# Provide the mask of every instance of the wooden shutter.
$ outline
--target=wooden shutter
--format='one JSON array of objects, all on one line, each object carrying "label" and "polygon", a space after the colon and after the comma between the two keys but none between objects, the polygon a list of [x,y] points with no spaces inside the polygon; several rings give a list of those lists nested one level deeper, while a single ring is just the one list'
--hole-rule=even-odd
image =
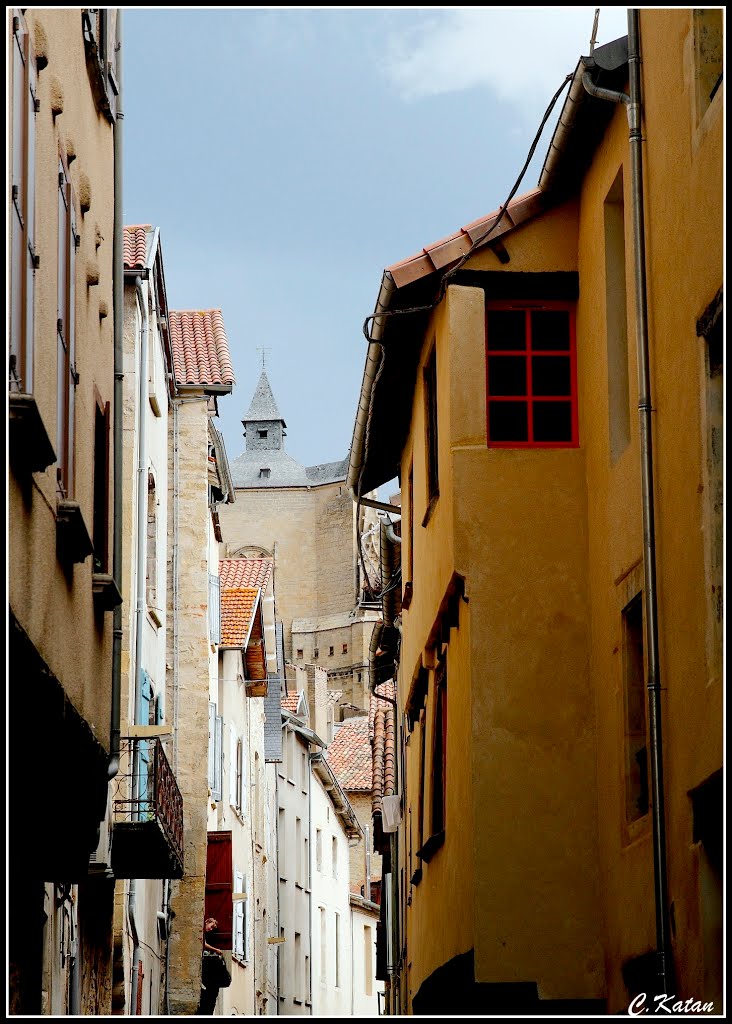
[{"label": "wooden shutter", "polygon": [[215,743],[216,721],[216,704],[213,702],[209,702],[208,735],[208,785],[213,794],[215,786]]},{"label": "wooden shutter", "polygon": [[229,801],[231,807],[237,809],[237,783],[238,779],[237,736],[234,726],[230,724],[229,728],[230,746],[229,769]]},{"label": "wooden shutter", "polygon": [[222,781],[223,771],[223,716],[216,716],[215,721],[215,736],[214,765],[214,781],[212,794],[216,800],[222,800],[222,791],[223,785]]},{"label": "wooden shutter", "polygon": [[210,944],[224,950],[232,950],[233,887],[232,834],[229,830],[225,832],[208,832],[206,879],[205,913],[204,918],[213,917],[218,920],[218,928]]},{"label": "wooden shutter", "polygon": [[240,810],[242,815],[246,815],[248,804],[248,759],[249,753],[245,746],[243,736],[240,745],[240,796]]},{"label": "wooden shutter", "polygon": [[[244,921],[244,900],[237,900],[234,904],[234,942],[233,946],[234,952],[245,958]],[[238,869],[235,873],[234,891],[237,893],[243,893],[243,875]]]}]

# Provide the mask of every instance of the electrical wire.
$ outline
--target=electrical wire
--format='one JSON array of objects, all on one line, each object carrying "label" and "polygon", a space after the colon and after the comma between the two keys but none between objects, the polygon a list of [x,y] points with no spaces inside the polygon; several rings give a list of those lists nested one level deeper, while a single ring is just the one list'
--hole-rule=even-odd
[{"label": "electrical wire", "polygon": [[[372,314],[365,319],[362,330],[369,344],[374,342],[369,333],[369,324],[374,320],[392,316],[431,311],[441,302],[450,281],[472,255],[476,249],[484,243],[502,220],[512,199],[517,191],[533,157],[544,127],[551,114],[554,107],[562,92],[573,79],[574,74],[568,74],[554,94],[546,110],[533,140],[524,164],[511,190],[490,226],[471,245],[458,261],[453,268],[443,275],[437,297],[430,304],[380,312]],[[382,346],[382,353],[384,349],[383,342],[379,341]]]}]

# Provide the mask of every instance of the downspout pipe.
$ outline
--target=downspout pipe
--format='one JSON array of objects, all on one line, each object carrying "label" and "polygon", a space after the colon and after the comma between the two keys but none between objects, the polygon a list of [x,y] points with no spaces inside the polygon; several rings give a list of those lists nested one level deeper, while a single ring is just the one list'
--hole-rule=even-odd
[{"label": "downspout pipe", "polygon": [[636,333],[638,372],[644,574],[646,597],[645,615],[648,674],[647,679],[651,765],[653,842],[658,992],[673,993],[673,970],[668,917],[668,883],[666,853],[666,827],[663,758],[661,690],[659,659],[658,603],[656,573],[655,527],[649,343],[644,221],[642,142],[642,104],[639,9],[628,9],[628,54],[630,95],[596,87],[586,71],[582,83],[592,96],[625,104],[629,123],[636,321]]},{"label": "downspout pipe", "polygon": [[[140,717],[140,703],[142,692],[142,645],[146,596],[146,548],[147,532],[146,528],[147,494],[147,435],[148,375],[149,315],[147,298],[142,285],[142,277],[138,275],[135,279],[135,289],[141,316],[139,367],[137,491],[136,570],[136,614],[134,679],[135,677],[134,711],[135,720]],[[140,725],[148,725],[148,722],[135,721]]]},{"label": "downspout pipe", "polygon": [[[123,180],[123,126],[124,122],[123,103],[123,14],[118,8],[116,14],[117,36],[116,71],[118,87],[116,119],[114,125],[114,157],[113,282],[113,341],[114,347],[113,434],[113,577],[117,588],[121,593],[122,557],[123,403],[123,301],[124,297],[122,184]],[[108,779],[114,778],[118,772],[120,760],[121,678],[122,605],[116,605],[113,611],[112,678],[110,726],[110,758],[108,768]]]}]

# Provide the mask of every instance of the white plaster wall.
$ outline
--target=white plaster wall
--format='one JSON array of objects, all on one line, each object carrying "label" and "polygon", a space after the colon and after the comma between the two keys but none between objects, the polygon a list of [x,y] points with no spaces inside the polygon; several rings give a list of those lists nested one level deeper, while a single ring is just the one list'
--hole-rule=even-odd
[{"label": "white plaster wall", "polygon": [[[308,983],[310,971],[306,971],[305,956],[311,963],[310,936],[310,907],[311,897],[309,881],[309,788],[311,775],[307,758],[308,745],[299,734],[287,727],[283,731],[283,741],[287,753],[283,762],[278,765],[278,840],[280,927],[286,941],[279,945],[279,1013],[287,1015],[304,1015],[310,1013]],[[302,776],[302,752],[306,754],[307,774]],[[299,955],[296,955],[296,932],[300,935]],[[297,822],[300,818],[300,843],[297,843]]]},{"label": "white plaster wall", "polygon": [[[347,1016],[351,1014],[351,920],[349,894],[349,853],[348,840],[340,820],[320,780],[312,774],[312,888],[313,958],[312,988],[313,992],[313,1014],[324,1016]],[[319,828],[322,836],[322,856],[319,869],[317,834]],[[337,850],[335,878],[333,867],[333,839]],[[338,915],[339,941],[336,943],[336,914]],[[323,941],[323,922],[326,927]],[[339,962],[337,971],[336,958]]]},{"label": "white plaster wall", "polygon": [[384,992],[384,983],[376,980],[376,927],[378,920],[378,912],[370,912],[351,904],[351,924],[353,943],[353,963],[352,978],[353,994],[351,1015],[360,1016],[378,1016],[378,992]]}]

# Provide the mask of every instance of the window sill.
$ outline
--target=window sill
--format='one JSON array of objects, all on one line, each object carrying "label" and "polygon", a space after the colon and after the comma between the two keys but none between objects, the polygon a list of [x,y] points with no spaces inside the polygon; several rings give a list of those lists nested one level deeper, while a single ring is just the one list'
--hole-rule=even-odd
[{"label": "window sill", "polygon": [[106,611],[112,610],[123,602],[123,598],[112,575],[94,572],[92,576],[92,588],[94,600],[98,607]]},{"label": "window sill", "polygon": [[426,527],[433,515],[439,499],[439,490],[431,498],[421,524],[423,528]]},{"label": "window sill", "polygon": [[33,395],[10,392],[8,396],[9,431],[9,457],[16,474],[42,472],[58,460],[47,432],[35,399]]},{"label": "window sill", "polygon": [[83,563],[93,551],[93,544],[85,523],[79,502],[67,499],[57,501],[57,551],[60,559],[73,563]]},{"label": "window sill", "polygon": [[287,780],[288,784],[294,787],[296,786],[296,784],[294,780],[288,778]]},{"label": "window sill", "polygon": [[293,997],[293,1003],[296,1005],[303,1005],[303,1000],[296,998]]},{"label": "window sill", "polygon": [[445,839],[445,831],[443,830],[431,836],[416,854],[422,861],[429,862],[437,851],[443,846]]},{"label": "window sill", "polygon": [[304,890],[304,888],[302,884],[298,882],[295,882],[295,888],[296,888],[302,891]]}]

